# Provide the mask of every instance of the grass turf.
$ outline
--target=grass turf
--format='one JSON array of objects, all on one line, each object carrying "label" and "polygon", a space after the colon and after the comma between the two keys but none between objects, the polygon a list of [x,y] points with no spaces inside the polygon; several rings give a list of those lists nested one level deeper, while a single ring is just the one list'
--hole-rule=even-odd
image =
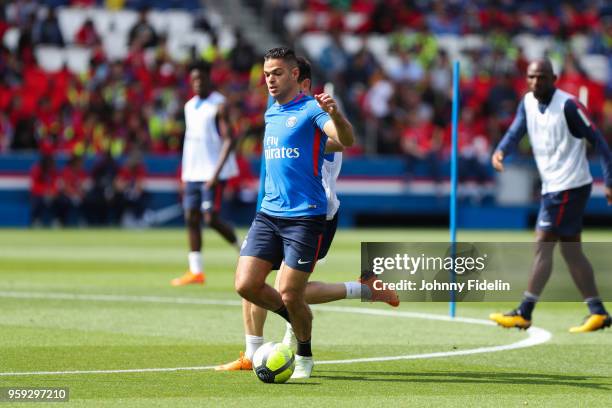
[{"label": "grass turf", "polygon": [[[113,230],[0,230],[0,373],[17,372],[107,370],[207,366],[230,361],[244,346],[239,300],[232,287],[236,253],[215,234],[205,232],[205,258],[208,281],[205,287],[171,288],[168,281],[185,270],[185,233],[181,230],[118,231]],[[534,324],[553,333],[548,343],[524,349],[442,358],[343,364],[317,365],[312,379],[280,385],[261,384],[251,372],[216,372],[209,370],[84,374],[0,376],[0,386],[70,387],[70,406],[241,406],[253,404],[260,406],[443,406],[612,406],[612,338],[609,331],[570,336],[566,328],[579,322],[587,311],[581,303],[542,303],[536,308]],[[313,349],[317,361],[443,352],[514,343],[527,337],[526,333],[489,326],[392,316],[355,314],[319,308],[314,310]],[[328,261],[318,266],[313,278],[330,282],[352,280],[359,274],[359,241],[445,241],[448,233],[441,230],[343,230],[338,233]],[[531,241],[532,233],[503,231],[460,232],[460,241]],[[458,316],[485,319],[490,311],[510,309],[515,304],[459,303]],[[449,307],[443,303],[404,303],[398,310],[446,314]],[[284,325],[277,316],[270,316],[266,329],[266,340],[281,340]],[[608,231],[587,231],[585,241],[606,241],[611,237]],[[372,305],[346,300],[334,305],[386,310],[385,305]]]}]

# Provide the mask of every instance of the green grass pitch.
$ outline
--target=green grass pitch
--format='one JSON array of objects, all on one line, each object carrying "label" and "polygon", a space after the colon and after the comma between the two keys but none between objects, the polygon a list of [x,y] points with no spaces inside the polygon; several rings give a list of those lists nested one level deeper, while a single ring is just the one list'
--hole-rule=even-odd
[{"label": "green grass pitch", "polygon": [[[184,272],[186,264],[186,233],[182,230],[119,231],[115,230],[0,230],[0,387],[70,387],[70,402],[65,406],[144,407],[245,406],[272,407],[385,406],[608,407],[612,406],[612,331],[570,336],[566,329],[580,322],[588,310],[579,303],[541,303],[534,313],[534,325],[553,334],[549,341],[529,348],[444,357],[316,365],[313,378],[280,385],[262,384],[252,372],[218,372],[208,369],[190,369],[175,371],[145,371],[140,369],[205,367],[233,360],[244,346],[239,299],[232,286],[237,253],[214,233],[205,230],[205,267],[209,279],[205,287],[171,288],[170,279]],[[443,353],[512,344],[528,338],[527,333],[485,325],[417,318],[406,315],[376,315],[391,309],[383,305],[341,300],[333,305],[344,309],[322,308],[314,310],[313,349],[317,361]],[[445,241],[448,233],[442,230],[340,230],[326,262],[318,266],[312,278],[332,282],[355,280],[359,274],[359,241]],[[532,232],[460,232],[460,241],[531,241]],[[486,319],[491,311],[513,308],[513,303],[460,303],[457,310],[460,317]],[[449,305],[441,303],[404,303],[398,311],[446,315]],[[267,341],[281,341],[284,326],[278,316],[269,315],[265,336]],[[585,241],[610,241],[609,231],[586,231]],[[11,376],[6,374],[8,373],[78,372]],[[344,308],[367,309],[368,315]],[[133,372],[105,372],[132,368]],[[0,407],[12,404],[0,401]]]}]

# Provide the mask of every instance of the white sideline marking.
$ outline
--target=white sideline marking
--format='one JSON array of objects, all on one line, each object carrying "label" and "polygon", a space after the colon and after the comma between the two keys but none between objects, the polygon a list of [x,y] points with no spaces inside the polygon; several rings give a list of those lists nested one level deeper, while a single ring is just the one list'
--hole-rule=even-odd
[{"label": "white sideline marking", "polygon": [[[93,294],[85,295],[62,293],[18,292],[0,291],[0,298],[74,300],[87,301],[156,303],[236,306],[241,306],[241,302],[234,300],[223,300],[150,296],[100,295]],[[394,356],[390,356],[350,359],[316,361],[316,365],[335,364],[343,364],[436,358],[477,354],[511,350],[535,346],[549,341],[553,334],[545,330],[534,326],[527,330],[528,338],[511,344],[485,347],[463,350]],[[494,325],[494,323],[487,320],[457,317],[453,319],[448,316],[424,313],[363,308],[316,305],[312,309],[333,312],[398,317],[445,321],[455,323]],[[210,370],[217,366],[212,365],[208,366],[128,369],[106,370],[43,371],[25,372],[0,372],[0,377],[42,375],[99,374],[165,372]]]}]

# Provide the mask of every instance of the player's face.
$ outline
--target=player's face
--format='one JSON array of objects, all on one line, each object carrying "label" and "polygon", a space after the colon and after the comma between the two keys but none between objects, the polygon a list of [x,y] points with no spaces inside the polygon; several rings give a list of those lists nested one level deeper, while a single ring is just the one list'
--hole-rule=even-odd
[{"label": "player's face", "polygon": [[195,69],[190,72],[190,80],[192,88],[193,93],[197,95],[201,95],[204,93],[207,86],[207,79],[202,71],[198,70],[199,69]]},{"label": "player's face", "polygon": [[264,73],[267,87],[271,96],[281,103],[288,102],[288,99],[292,98],[299,88],[298,87],[297,79],[299,75],[299,71],[297,67],[293,66],[293,67],[282,59],[269,59],[264,62]]},{"label": "player's face", "polygon": [[527,81],[529,90],[533,92],[534,96],[538,99],[548,96],[553,88],[556,77],[549,68],[542,64],[536,63],[529,64],[527,71]]}]

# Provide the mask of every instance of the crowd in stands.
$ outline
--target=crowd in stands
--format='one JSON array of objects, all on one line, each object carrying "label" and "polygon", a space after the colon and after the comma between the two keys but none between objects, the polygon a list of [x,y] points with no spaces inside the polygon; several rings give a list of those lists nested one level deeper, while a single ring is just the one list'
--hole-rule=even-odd
[{"label": "crowd in stands", "polygon": [[[245,135],[252,128],[259,132],[262,128],[262,115],[266,102],[265,90],[259,80],[252,80],[251,70],[260,60],[242,34],[236,31],[233,49],[221,49],[217,42],[216,34],[200,12],[194,23],[195,29],[208,33],[212,39],[211,44],[200,50],[191,49],[188,59],[178,60],[169,57],[165,32],[159,32],[147,20],[148,8],[139,8],[139,18],[126,34],[129,50],[127,57],[119,61],[108,57],[101,36],[91,18],[87,19],[69,41],[60,28],[55,8],[40,4],[89,6],[97,2],[36,1],[19,1],[0,5],[0,40],[10,30],[18,29],[18,39],[12,49],[1,40],[0,57],[0,153],[14,151],[39,151],[42,159],[31,171],[32,224],[48,224],[55,221],[63,225],[104,225],[121,223],[126,213],[138,221],[142,219],[146,197],[141,189],[145,171],[141,162],[136,168],[129,167],[130,157],[139,157],[145,154],[180,155],[184,130],[183,104],[192,95],[188,80],[188,68],[194,60],[203,59],[210,63],[212,79],[231,101],[236,135]],[[37,58],[36,49],[39,45],[64,47],[70,43],[91,49],[91,57],[86,72],[75,72],[66,65],[55,71],[45,71]],[[83,158],[97,163],[86,173],[82,167]],[[249,142],[242,143],[251,151],[257,148],[256,143]],[[251,83],[257,83],[257,92],[252,92]],[[245,164],[241,158],[241,167],[246,171]],[[140,2],[148,6],[155,2]]]},{"label": "crowd in stands", "polygon": [[238,132],[259,114],[265,104],[265,97],[260,94],[258,99],[248,95],[251,68],[255,65],[256,55],[238,32],[233,50],[220,50],[214,41],[198,55],[194,49],[190,59],[183,61],[173,60],[168,54],[164,33],[159,33],[146,21],[147,9],[142,10],[139,19],[128,33],[129,52],[125,60],[112,60],[107,57],[99,35],[90,19],[75,34],[74,42],[92,50],[89,68],[86,72],[73,72],[65,65],[56,72],[45,72],[40,66],[35,55],[35,47],[42,44],[63,46],[65,42],[53,9],[41,9],[28,6],[35,2],[22,1],[11,5],[0,6],[0,39],[9,27],[19,27],[19,38],[14,51],[2,46],[0,53],[0,151],[38,149],[43,146],[52,147],[55,152],[97,155],[109,150],[116,157],[134,152],[160,154],[176,154],[180,152],[183,133],[183,104],[191,96],[187,78],[187,69],[191,61],[202,57],[213,65],[212,78],[230,97],[236,107],[235,113]]},{"label": "crowd in stands", "polygon": [[[559,76],[558,87],[578,96],[582,86],[587,90],[589,108],[595,122],[609,141],[612,136],[612,5],[605,1],[558,1],[418,0],[304,0],[281,2],[270,0],[248,0],[280,33],[311,51],[311,57],[318,63],[319,73],[335,85],[352,120],[361,123],[362,142],[367,151],[382,154],[403,154],[426,161],[431,168],[430,175],[438,174],[434,163],[448,156],[450,144],[452,60],[459,58],[461,62],[461,115],[459,129],[461,154],[471,171],[470,176],[479,178],[488,162],[490,152],[511,123],[519,100],[526,90],[525,71],[533,48],[545,43],[544,54],[553,60]],[[586,71],[584,64],[594,57],[599,64],[596,76]],[[381,52],[371,42],[383,36],[389,52]],[[325,35],[326,40],[313,42],[321,37],[317,33]]]},{"label": "crowd in stands", "polygon": [[145,221],[144,216],[147,204],[147,195],[144,189],[144,181],[146,174],[146,169],[139,155],[133,152],[122,164],[108,152],[98,157],[89,172],[84,168],[82,155],[72,153],[61,168],[57,165],[53,151],[45,147],[41,152],[39,161],[31,168],[31,206],[30,221],[32,225],[44,225],[79,226],[83,225],[98,226],[111,225],[142,226]]},{"label": "crowd in stands", "polygon": [[[313,61],[318,92],[325,81],[332,82],[346,112],[358,130],[360,144],[348,154],[404,154],[409,172],[416,165],[425,166],[433,179],[443,178],[440,162],[449,155],[452,59],[461,57],[461,113],[459,129],[463,174],[480,181],[488,178],[488,155],[512,120],[519,98],[526,90],[524,74],[528,62],[527,43],[515,40],[522,35],[550,39],[546,52],[560,72],[558,86],[578,96],[580,88],[587,88],[589,110],[608,141],[612,133],[612,8],[604,1],[544,1],[336,0],[247,0],[278,33]],[[231,47],[220,46],[219,33],[199,1],[61,0],[20,0],[0,4],[0,152],[27,150],[45,151],[47,155],[82,156],[118,159],[141,154],[180,154],[183,134],[183,103],[191,96],[187,70],[192,61],[202,59],[212,64],[212,81],[229,97],[235,134],[241,137],[240,158],[259,157],[266,97],[261,70],[261,59],[248,39],[248,34],[235,30]],[[103,36],[90,18],[68,39],[58,21],[58,6],[140,10],[138,19],[126,33],[129,50],[124,59],[109,58]],[[192,47],[185,58],[179,59],[169,51],[168,36],[149,22],[149,7],[166,8],[183,7],[193,10],[193,30],[209,35],[210,41],[205,47]],[[41,45],[86,47],[91,52],[86,71],[76,72],[66,65],[52,72],[42,69],[35,50]],[[45,204],[51,196],[59,198],[53,205],[59,214],[69,214],[67,202],[87,202],[87,197],[72,199],[80,194],[65,192],[64,181],[35,191]],[[599,55],[605,59],[604,78],[593,78],[583,65],[585,56]],[[315,53],[304,43],[312,33],[324,33],[330,39]],[[386,49],[381,53],[371,41],[383,35]],[[87,193],[105,196],[104,187],[94,187]],[[18,40],[9,47],[8,33],[18,33]],[[109,210],[108,218],[116,221],[119,211]],[[477,38],[476,45],[467,46],[467,38]],[[459,49],[448,49],[449,38]],[[46,158],[38,166],[50,166]],[[41,178],[50,176],[43,170]]]}]

